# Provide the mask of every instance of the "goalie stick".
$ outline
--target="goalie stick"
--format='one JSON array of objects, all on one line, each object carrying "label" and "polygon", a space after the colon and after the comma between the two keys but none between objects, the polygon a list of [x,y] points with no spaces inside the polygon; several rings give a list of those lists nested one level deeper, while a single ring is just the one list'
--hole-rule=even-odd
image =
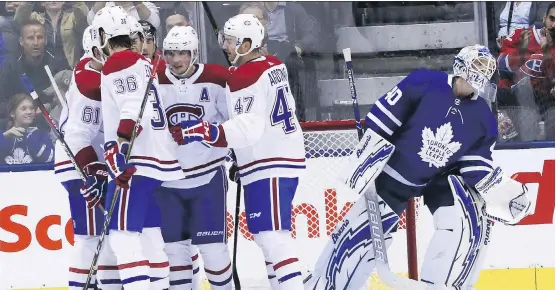
[{"label": "goalie stick", "polygon": [[[418,281],[399,276],[392,272],[388,263],[387,251],[385,242],[381,216],[378,205],[379,205],[378,197],[374,185],[371,185],[365,193],[366,204],[372,241],[377,271],[382,281],[389,286],[401,290],[406,289],[417,290],[426,289],[428,284]],[[345,60],[348,79],[353,106],[354,114],[359,141],[363,135],[363,132],[360,119],[360,115],[357,100],[357,95],[354,81],[353,64],[351,58],[351,52],[350,48],[344,48],[343,55]]]},{"label": "goalie stick", "polygon": [[[105,221],[103,227],[89,271],[87,279],[83,287],[83,290],[88,290],[89,285],[92,278],[92,276],[96,269],[98,260],[108,228],[113,213],[115,208],[116,203],[119,197],[119,193],[120,189],[119,186],[116,186],[107,214],[105,216]],[[140,108],[139,114],[134,126],[130,140],[129,144],[129,148],[126,154],[125,158],[126,162],[129,160],[134,143],[137,136],[149,95],[151,91],[151,87],[155,78],[158,66],[160,61],[160,57],[158,57],[155,63],[149,76],[149,78]]]}]

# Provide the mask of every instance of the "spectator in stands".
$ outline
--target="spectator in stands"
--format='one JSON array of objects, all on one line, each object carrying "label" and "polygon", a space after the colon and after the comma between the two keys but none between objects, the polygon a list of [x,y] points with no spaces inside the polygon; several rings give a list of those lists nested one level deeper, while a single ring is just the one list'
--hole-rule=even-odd
[{"label": "spectator in stands", "polygon": [[32,126],[35,118],[37,108],[36,108],[30,95],[26,94],[17,94],[10,98],[9,107],[9,123],[5,126],[5,130],[0,137],[0,164],[20,164],[37,163],[52,162],[54,155],[53,144],[47,132]]},{"label": "spectator in stands", "polygon": [[[266,42],[260,51],[264,55],[274,55],[283,61],[288,71],[288,77],[292,93],[296,101],[296,115],[300,121],[305,121],[305,108],[302,89],[303,65],[303,61],[292,45],[282,45],[287,43],[287,41],[283,42],[269,39],[268,33],[266,36]],[[252,14],[258,19],[265,28],[266,32],[268,32],[268,23],[269,25],[268,15],[264,6],[261,2],[247,2],[240,6],[239,14]],[[284,48],[288,46],[290,48]]]},{"label": "spectator in stands", "polygon": [[514,32],[517,29],[529,28],[536,24],[541,27],[543,21],[544,15],[550,3],[548,2],[507,1],[507,2],[502,1],[500,2],[495,2],[494,5],[495,15],[500,16],[495,19],[495,26],[498,31],[496,42],[499,48],[501,47],[503,39]]},{"label": "spectator in stands", "polygon": [[189,18],[189,14],[188,11],[182,6],[180,5],[174,9],[172,14],[166,18],[165,23],[165,29],[166,27],[165,36],[168,32],[169,30],[175,26],[191,26],[191,23]]},{"label": "spectator in stands", "polygon": [[[43,66],[48,65],[54,74],[68,67],[67,62],[63,60],[56,59],[52,54],[45,49],[46,43],[45,28],[39,21],[31,19],[27,22],[22,24],[20,31],[20,36],[19,41],[22,53],[18,56],[11,57],[5,64],[0,71],[0,108],[5,108],[10,97],[19,93],[25,93],[26,90],[20,80],[20,75],[24,73],[28,76],[35,89],[38,93],[45,106],[50,106],[52,99],[42,94],[43,90],[50,86],[50,82]],[[5,119],[5,115],[0,117]]]},{"label": "spectator in stands", "polygon": [[[282,45],[279,51],[287,51],[294,48],[298,55],[301,55],[304,50],[311,50],[317,44],[319,33],[319,25],[313,17],[307,14],[305,10],[300,4],[293,2],[285,2],[270,1],[266,2],[262,2],[266,13],[268,14],[268,37],[269,41],[276,41]],[[285,52],[284,55],[289,54]]]},{"label": "spectator in stands", "polygon": [[104,2],[100,1],[95,3],[91,10],[89,12],[87,18],[89,24],[91,24],[94,17],[97,12],[101,9],[106,6],[112,6],[116,5],[120,6],[131,16],[138,20],[145,20],[151,23],[157,30],[160,25],[160,20],[158,8],[151,2],[124,1],[116,2]]},{"label": "spectator in stands", "polygon": [[540,28],[533,27],[524,29],[518,29],[510,36],[503,40],[501,53],[498,59],[500,74],[499,88],[509,88],[525,77],[529,77],[536,95],[540,95],[547,96],[552,88],[552,81],[554,78],[554,3],[553,2],[547,10],[543,22],[546,27]]},{"label": "spectator in stands", "polygon": [[[90,11],[84,2],[74,2],[52,1],[39,3],[25,2],[18,7],[15,16],[16,24],[20,25],[31,19],[37,20],[43,24],[46,30],[46,49],[58,59],[65,60],[68,68],[73,68],[79,60],[82,54],[82,36],[85,29],[88,25],[87,20],[87,13]],[[68,8],[64,9],[65,5]]]},{"label": "spectator in stands", "polygon": [[[0,33],[5,46],[4,47],[8,56],[13,55],[19,55],[20,51],[18,39],[19,37],[18,30],[15,23],[14,18],[15,13],[18,6],[25,2],[7,1],[6,2],[0,2]],[[5,3],[5,5],[1,4]]]},{"label": "spectator in stands", "polygon": [[[518,29],[508,37],[503,40],[501,53],[498,59],[500,77],[499,84],[498,103],[500,107],[511,107],[515,106],[526,107],[542,116],[554,105],[554,97],[552,92],[554,85],[554,3],[550,3],[543,20],[545,27],[541,28],[534,27],[523,29]],[[514,117],[511,121],[519,122],[518,117]],[[531,128],[523,128],[523,130],[531,130]],[[519,134],[525,133],[518,130]]]}]

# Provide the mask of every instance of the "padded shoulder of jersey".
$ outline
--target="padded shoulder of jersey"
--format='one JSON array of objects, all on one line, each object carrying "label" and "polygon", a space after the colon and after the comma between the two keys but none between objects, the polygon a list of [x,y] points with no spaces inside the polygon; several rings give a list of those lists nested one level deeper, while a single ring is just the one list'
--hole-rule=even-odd
[{"label": "padded shoulder of jersey", "polygon": [[100,72],[98,72],[86,67],[88,63],[93,59],[89,58],[84,58],[78,62],[74,70],[74,81],[80,93],[86,97],[93,100],[97,101],[101,101],[101,92],[100,88],[101,82]]},{"label": "padded shoulder of jersey", "polygon": [[103,75],[108,75],[112,73],[121,71],[130,67],[135,64],[139,60],[143,60],[148,61],[145,57],[133,51],[129,50],[125,50],[123,51],[117,52],[110,56],[104,65],[102,71]]},{"label": "padded shoulder of jersey", "polygon": [[260,79],[262,73],[272,67],[282,64],[280,60],[272,56],[265,56],[265,60],[261,60],[248,62],[240,66],[234,71],[231,74],[228,84],[231,92],[237,91],[250,86]]},{"label": "padded shoulder of jersey", "polygon": [[194,83],[212,83],[220,86],[225,88],[231,74],[226,68],[220,65],[214,64],[203,64],[203,70],[199,77]]}]

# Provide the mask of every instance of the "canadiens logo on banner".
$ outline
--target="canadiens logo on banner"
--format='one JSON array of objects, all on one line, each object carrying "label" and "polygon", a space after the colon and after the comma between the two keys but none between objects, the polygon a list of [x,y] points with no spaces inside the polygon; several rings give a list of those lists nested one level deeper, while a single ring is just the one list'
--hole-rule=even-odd
[{"label": "canadiens logo on banner", "polygon": [[451,123],[448,122],[437,129],[435,134],[429,127],[425,127],[422,132],[422,140],[423,144],[419,153],[418,153],[422,161],[429,164],[429,167],[435,166],[436,168],[440,168],[446,165],[450,157],[460,149],[462,143],[456,142],[452,142],[453,134]]}]

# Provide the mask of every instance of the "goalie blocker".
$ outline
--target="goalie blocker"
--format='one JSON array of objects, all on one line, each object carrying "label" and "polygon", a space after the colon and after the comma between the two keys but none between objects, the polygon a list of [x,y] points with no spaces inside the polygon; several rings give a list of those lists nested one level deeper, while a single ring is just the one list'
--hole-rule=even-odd
[{"label": "goalie blocker", "polygon": [[[461,176],[445,174],[434,179],[423,188],[422,195],[433,216],[435,228],[435,232],[426,252],[421,274],[421,281],[428,284],[428,289],[470,289],[477,282],[489,242],[489,234],[494,223],[489,218],[503,221],[507,224],[515,224],[529,213],[530,204],[525,187],[502,174],[499,167],[477,184],[475,189],[466,185]],[[392,243],[391,233],[395,231],[399,216],[406,204],[387,204],[383,199],[394,200],[388,196],[397,194],[392,190],[376,182],[376,177],[380,175],[394,150],[394,145],[369,129],[364,135],[343,171],[349,177],[341,179],[345,184],[360,194],[359,198],[336,228],[305,284],[305,289],[357,289],[363,285],[375,268],[375,260],[364,193],[372,186],[376,188],[384,233],[384,241],[387,247]]]}]

